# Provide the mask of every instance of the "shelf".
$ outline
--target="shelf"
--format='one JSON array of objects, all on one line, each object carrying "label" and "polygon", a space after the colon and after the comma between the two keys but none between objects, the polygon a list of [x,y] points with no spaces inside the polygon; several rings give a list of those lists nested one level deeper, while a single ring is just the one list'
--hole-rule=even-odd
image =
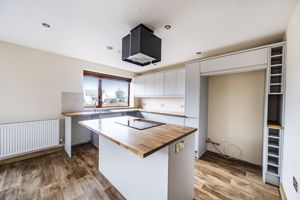
[{"label": "shelf", "polygon": [[270,85],[270,93],[282,93],[282,87],[281,86],[283,85],[279,84],[281,85]]},{"label": "shelf", "polygon": [[279,158],[273,157],[268,156],[268,165],[275,166],[275,167],[279,167]]},{"label": "shelf", "polygon": [[268,145],[274,147],[279,147],[280,144],[279,139],[280,138],[268,138]]},{"label": "shelf", "polygon": [[282,64],[272,64],[271,67],[277,67],[282,66]]},{"label": "shelf", "polygon": [[271,76],[270,79],[270,85],[278,85],[278,84],[282,85],[282,76]]},{"label": "shelf", "polygon": [[281,129],[282,128],[281,124],[280,124],[277,122],[269,121],[267,126],[268,128],[277,129]]},{"label": "shelf", "polygon": [[271,175],[279,177],[279,175],[268,171],[266,173],[270,174]]},{"label": "shelf", "polygon": [[279,93],[269,93],[269,95],[282,95],[284,93],[281,92]]},{"label": "shelf", "polygon": [[284,54],[280,54],[276,55],[272,55],[271,58],[282,57],[283,55]]},{"label": "shelf", "polygon": [[277,176],[278,174],[278,167],[277,166],[273,166],[268,164],[267,168],[267,172],[269,173]]},{"label": "shelf", "polygon": [[277,164],[268,162],[267,164],[270,166],[279,167]]},{"label": "shelf", "polygon": [[269,128],[269,132],[268,130],[269,134],[269,137],[275,137],[279,138],[280,136],[280,130],[279,129],[275,129]]},{"label": "shelf", "polygon": [[283,46],[279,46],[277,47],[273,47],[271,50],[271,56],[276,56],[279,55],[277,56],[281,55],[282,57],[283,53]]},{"label": "shelf", "polygon": [[268,152],[268,156],[279,158],[279,156],[275,154],[269,153]]},{"label": "shelf", "polygon": [[268,147],[268,154],[278,157],[279,157],[279,149],[275,147],[276,148],[272,147]]},{"label": "shelf", "polygon": [[282,76],[282,74],[280,73],[276,74],[272,74],[270,75],[271,77],[276,76]]},{"label": "shelf", "polygon": [[270,147],[274,148],[279,149],[279,146],[275,146],[271,144],[268,144],[268,147]]},{"label": "shelf", "polygon": [[271,66],[278,65],[282,65],[283,64],[282,59],[283,61],[282,57],[283,56],[279,57],[272,57],[271,60]]},{"label": "shelf", "polygon": [[269,95],[268,102],[268,125],[272,125],[273,126],[268,128],[271,128],[273,127],[277,129],[279,124],[281,128],[282,117],[281,112],[282,114],[282,96],[276,95],[278,96],[273,95]]},{"label": "shelf", "polygon": [[270,83],[270,85],[282,85],[282,83]]},{"label": "shelf", "polygon": [[277,139],[279,139],[279,137],[273,136],[268,136],[268,138]]},{"label": "shelf", "polygon": [[271,70],[270,71],[271,75],[274,74],[282,74],[282,65],[278,65],[280,66],[274,66],[272,67],[271,65]]}]

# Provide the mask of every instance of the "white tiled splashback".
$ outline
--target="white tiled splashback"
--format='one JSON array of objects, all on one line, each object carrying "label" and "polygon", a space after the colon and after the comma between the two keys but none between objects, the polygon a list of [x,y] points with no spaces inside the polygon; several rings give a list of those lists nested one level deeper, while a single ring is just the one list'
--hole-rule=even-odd
[{"label": "white tiled splashback", "polygon": [[62,112],[70,112],[79,111],[83,110],[84,99],[83,98],[83,93],[67,92],[62,92],[61,98],[62,100]]},{"label": "white tiled splashback", "polygon": [[184,98],[180,97],[165,98],[167,97],[158,98],[154,97],[156,98],[140,98],[139,101],[139,105],[143,107],[141,108],[152,110],[168,111],[177,112],[184,112]]}]

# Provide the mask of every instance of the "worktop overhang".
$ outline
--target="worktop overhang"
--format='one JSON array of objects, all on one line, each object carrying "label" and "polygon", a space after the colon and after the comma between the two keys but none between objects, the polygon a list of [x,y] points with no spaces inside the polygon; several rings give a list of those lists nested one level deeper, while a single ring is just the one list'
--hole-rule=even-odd
[{"label": "worktop overhang", "polygon": [[135,117],[126,116],[121,117],[109,118],[81,121],[78,123],[99,135],[124,148],[143,158],[144,158],[154,153],[178,140],[179,140],[195,132],[198,129],[189,127],[171,124],[166,124],[159,126],[143,130],[139,130],[115,123],[119,120],[130,119],[139,119]]}]

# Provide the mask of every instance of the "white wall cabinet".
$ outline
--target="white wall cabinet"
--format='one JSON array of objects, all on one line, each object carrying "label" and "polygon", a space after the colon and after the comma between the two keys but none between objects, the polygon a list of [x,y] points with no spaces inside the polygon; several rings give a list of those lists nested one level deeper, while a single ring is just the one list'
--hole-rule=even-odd
[{"label": "white wall cabinet", "polygon": [[173,70],[175,71],[169,71],[165,72],[165,95],[168,96],[172,96],[176,95],[177,91],[176,90],[177,83],[176,85],[177,79],[177,71]]},{"label": "white wall cabinet", "polygon": [[145,78],[145,95],[148,96],[153,96],[154,94],[154,74],[148,74],[150,75],[146,75]]},{"label": "white wall cabinet", "polygon": [[199,117],[199,113],[200,91],[200,63],[196,62],[198,63],[191,63],[186,65],[185,72],[185,116],[189,117],[190,118],[197,118]]},{"label": "white wall cabinet", "polygon": [[155,73],[154,76],[154,96],[164,96],[164,73]]},{"label": "white wall cabinet", "polygon": [[151,74],[140,76],[135,77],[134,83],[135,85],[135,91],[134,93],[136,97],[159,96],[157,97],[164,96],[184,96],[185,94],[185,70],[186,69],[182,68],[180,69],[163,72]]},{"label": "white wall cabinet", "polygon": [[177,75],[176,73],[177,76],[176,85],[176,95],[183,96],[184,96],[185,92],[185,69],[183,68],[184,69],[180,69],[176,71]]},{"label": "white wall cabinet", "polygon": [[146,77],[144,76],[137,76],[139,77],[135,77],[134,82],[134,90],[135,92],[134,91],[135,96],[145,96],[146,92]]},{"label": "white wall cabinet", "polygon": [[238,72],[240,70],[244,71],[246,67],[247,68],[252,69],[261,67],[265,69],[268,64],[268,47],[260,49],[248,51],[234,54],[226,55],[205,60],[201,61],[201,74],[205,75],[220,73],[225,73],[228,71],[233,72],[231,71],[236,71]]}]

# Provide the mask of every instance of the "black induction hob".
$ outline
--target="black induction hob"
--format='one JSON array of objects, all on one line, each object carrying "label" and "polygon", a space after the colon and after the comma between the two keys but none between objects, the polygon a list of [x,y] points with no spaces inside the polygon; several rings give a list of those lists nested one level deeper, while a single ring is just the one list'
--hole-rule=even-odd
[{"label": "black induction hob", "polygon": [[121,120],[114,122],[125,126],[127,126],[135,129],[142,130],[147,129],[155,127],[166,124],[164,123],[156,122],[148,120],[142,119],[138,119],[138,118],[136,119],[131,119]]}]

